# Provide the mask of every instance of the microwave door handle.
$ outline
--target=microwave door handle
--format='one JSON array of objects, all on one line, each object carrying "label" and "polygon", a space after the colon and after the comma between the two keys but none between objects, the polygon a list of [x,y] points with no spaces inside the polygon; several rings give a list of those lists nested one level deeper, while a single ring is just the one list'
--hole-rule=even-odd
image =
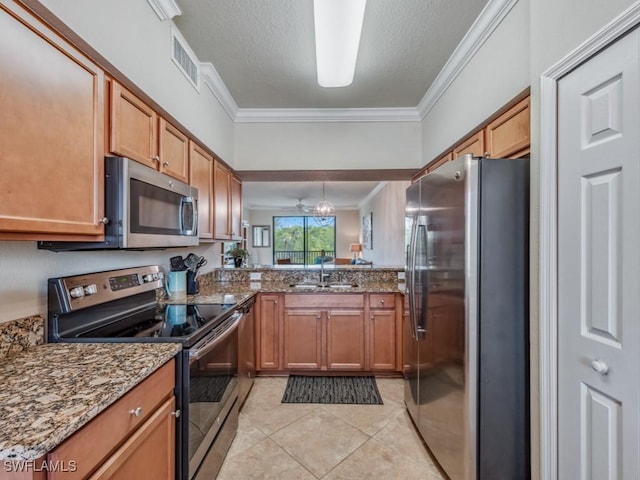
[{"label": "microwave door handle", "polygon": [[190,360],[199,360],[225,341],[237,328],[244,315],[242,312],[237,312],[232,315],[232,318],[235,317],[231,326],[221,335],[213,339],[206,338],[203,340],[193,348],[189,350],[189,356]]},{"label": "microwave door handle", "polygon": [[[180,207],[180,228],[183,235],[195,236],[197,233],[197,211],[196,204],[193,197],[188,196],[181,198]],[[190,222],[191,220],[190,228],[187,228],[185,214],[186,216],[185,207],[189,203],[191,207],[191,213]]]}]

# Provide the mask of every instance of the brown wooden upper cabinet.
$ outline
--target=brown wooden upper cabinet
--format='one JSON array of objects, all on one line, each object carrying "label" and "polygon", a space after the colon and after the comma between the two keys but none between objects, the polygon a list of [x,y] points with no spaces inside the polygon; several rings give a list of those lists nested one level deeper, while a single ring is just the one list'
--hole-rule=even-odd
[{"label": "brown wooden upper cabinet", "polygon": [[70,44],[32,16],[16,2],[4,1],[0,6],[0,149],[1,164],[0,187],[3,196],[0,205],[0,239],[96,240],[105,232],[101,221],[104,216],[103,156],[104,148],[104,72]]},{"label": "brown wooden upper cabinet", "polygon": [[466,139],[454,148],[452,154],[454,159],[462,155],[470,153],[474,156],[484,156],[485,152],[484,137],[484,132],[481,130]]},{"label": "brown wooden upper cabinet", "polygon": [[227,168],[221,162],[215,161],[214,172],[214,230],[213,234],[215,240],[242,240],[242,219],[241,180],[237,177]]},{"label": "brown wooden upper cabinet", "polygon": [[213,240],[213,190],[214,168],[214,160],[212,156],[195,142],[189,141],[189,166],[190,170],[189,179],[189,184],[198,189],[198,232],[200,240]]},{"label": "brown wooden upper cabinet", "polygon": [[114,154],[124,156],[167,174],[184,182],[188,182],[189,172],[188,158],[189,152],[188,137],[170,123],[163,118],[158,116],[154,110],[115,80],[111,82],[110,111],[110,152]]},{"label": "brown wooden upper cabinet", "polygon": [[530,139],[530,97],[527,97],[500,116],[495,120],[488,124],[485,130],[486,147],[490,157],[495,158],[518,158],[529,153]]}]

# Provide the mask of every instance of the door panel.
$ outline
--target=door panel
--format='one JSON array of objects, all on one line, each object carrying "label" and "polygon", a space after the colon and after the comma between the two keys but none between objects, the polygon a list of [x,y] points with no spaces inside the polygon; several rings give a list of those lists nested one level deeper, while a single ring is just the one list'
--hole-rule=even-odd
[{"label": "door panel", "polygon": [[639,59],[638,32],[632,32],[566,76],[559,82],[558,205],[558,262],[559,448],[559,478],[578,478],[586,480],[639,478],[639,385],[637,371],[640,362],[639,282],[640,258],[638,246],[640,235],[640,142],[638,136],[640,124],[638,63]]}]

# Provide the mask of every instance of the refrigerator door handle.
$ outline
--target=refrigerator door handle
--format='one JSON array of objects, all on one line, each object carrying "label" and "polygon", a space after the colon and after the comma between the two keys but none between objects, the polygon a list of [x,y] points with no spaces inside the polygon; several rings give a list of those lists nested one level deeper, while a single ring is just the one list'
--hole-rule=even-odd
[{"label": "refrigerator door handle", "polygon": [[416,294],[415,287],[416,250],[417,231],[418,219],[416,215],[412,219],[409,248],[408,265],[408,270],[407,272],[409,276],[408,280],[409,302],[409,316],[411,324],[411,334],[413,338],[417,339],[417,322],[416,318],[415,295]]}]

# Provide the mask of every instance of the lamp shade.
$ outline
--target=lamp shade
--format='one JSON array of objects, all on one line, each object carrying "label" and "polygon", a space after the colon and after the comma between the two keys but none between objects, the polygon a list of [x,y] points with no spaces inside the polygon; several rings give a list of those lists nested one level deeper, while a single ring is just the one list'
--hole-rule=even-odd
[{"label": "lamp shade", "polygon": [[350,244],[350,252],[361,252],[362,250],[362,244],[356,243],[358,244]]}]

